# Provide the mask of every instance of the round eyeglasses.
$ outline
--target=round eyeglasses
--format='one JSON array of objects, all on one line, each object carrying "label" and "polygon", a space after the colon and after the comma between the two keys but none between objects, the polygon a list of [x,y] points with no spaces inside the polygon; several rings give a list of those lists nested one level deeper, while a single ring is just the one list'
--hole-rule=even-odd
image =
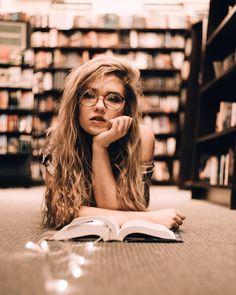
[{"label": "round eyeglasses", "polygon": [[126,100],[118,94],[114,93],[110,93],[104,96],[99,96],[93,91],[89,90],[83,94],[80,100],[80,104],[87,107],[91,107],[97,104],[98,101],[101,97],[103,100],[103,102],[106,108],[110,110],[115,111],[119,110],[123,104],[123,102]]}]

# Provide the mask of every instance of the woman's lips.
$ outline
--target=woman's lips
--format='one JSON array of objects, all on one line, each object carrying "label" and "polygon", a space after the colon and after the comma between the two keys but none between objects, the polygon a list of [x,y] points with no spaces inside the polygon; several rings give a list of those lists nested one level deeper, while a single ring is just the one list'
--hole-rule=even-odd
[{"label": "woman's lips", "polygon": [[101,125],[106,124],[106,121],[96,120],[92,120],[93,123]]},{"label": "woman's lips", "polygon": [[104,125],[108,127],[110,129],[112,124],[111,123],[111,122],[107,120],[103,117],[97,116],[95,116],[90,119],[93,123],[94,123],[98,125]]}]

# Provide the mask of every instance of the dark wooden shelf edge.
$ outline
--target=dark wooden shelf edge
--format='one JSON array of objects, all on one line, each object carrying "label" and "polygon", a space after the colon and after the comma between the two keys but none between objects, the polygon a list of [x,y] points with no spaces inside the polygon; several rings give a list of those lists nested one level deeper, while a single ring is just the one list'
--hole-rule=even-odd
[{"label": "dark wooden shelf edge", "polygon": [[31,152],[29,153],[14,153],[0,154],[0,158],[12,158],[17,157],[15,158],[20,157],[31,157]]},{"label": "dark wooden shelf edge", "polygon": [[11,137],[9,136],[15,137],[13,136],[27,135],[32,136],[32,131],[31,133],[16,131],[7,131],[3,132],[5,131],[0,131],[0,135],[5,135]]},{"label": "dark wooden shelf edge", "polygon": [[60,49],[58,50],[85,51],[85,50],[92,51],[99,51],[112,50],[120,52],[125,51],[159,51],[168,52],[175,51],[179,51],[183,52],[185,49],[181,47],[87,47],[83,46],[79,47],[62,46],[52,47],[37,46],[33,47],[32,48],[32,49],[37,51],[42,50],[48,51],[53,50]]},{"label": "dark wooden shelf edge", "polygon": [[25,64],[21,64],[7,63],[1,62],[0,65],[0,67],[4,68],[13,67],[19,67],[25,69],[30,68],[28,69],[33,69],[33,65]]},{"label": "dark wooden shelf edge", "polygon": [[185,184],[186,187],[191,188],[200,188],[207,189],[214,188],[227,189],[231,189],[232,187],[232,185],[223,185],[215,184],[217,185],[212,185],[209,183],[198,181],[193,182],[189,181],[188,180]]},{"label": "dark wooden shelf edge", "polygon": [[34,96],[38,96],[36,97],[41,96],[52,94],[60,94],[64,91],[61,89],[52,89],[50,90],[46,90],[42,92],[34,93]]},{"label": "dark wooden shelf edge", "polygon": [[174,68],[144,68],[140,69],[141,73],[150,73],[148,72],[153,73],[151,72],[158,73],[176,73],[180,72],[180,69]]},{"label": "dark wooden shelf edge", "polygon": [[179,156],[177,155],[155,155],[154,158],[155,161],[167,161],[179,159]]},{"label": "dark wooden shelf edge", "polygon": [[40,186],[44,185],[44,181],[40,179],[39,180],[35,180],[30,177],[19,177],[19,175],[14,176],[16,177],[1,177],[0,184],[0,188],[4,188],[21,187],[26,187],[26,188],[34,186]]},{"label": "dark wooden shelf edge", "polygon": [[176,96],[180,95],[180,90],[172,89],[174,90],[168,89],[144,89],[143,92],[143,94],[158,94],[169,95],[167,94],[178,95]]},{"label": "dark wooden shelf edge", "polygon": [[218,77],[213,80],[209,82],[204,86],[203,87],[201,91],[203,93],[204,93],[208,92],[211,88],[216,87],[217,84],[223,82],[221,81],[225,80],[232,75],[232,77],[235,73],[236,75],[236,64],[234,64],[234,65],[219,77]]},{"label": "dark wooden shelf edge", "polygon": [[164,138],[173,137],[177,137],[178,135],[178,133],[176,132],[171,133],[173,132],[169,133],[161,133],[155,134],[153,135],[157,138],[160,137]]},{"label": "dark wooden shelf edge", "polygon": [[168,185],[166,186],[172,185],[176,185],[176,182],[172,180],[163,181],[153,180],[151,182],[152,185],[158,185],[163,186]]},{"label": "dark wooden shelf edge", "polygon": [[33,109],[22,109],[18,108],[12,109],[6,108],[8,109],[2,109],[1,107],[0,112],[0,114],[26,114],[31,115],[35,112],[34,111]]},{"label": "dark wooden shelf edge", "polygon": [[[71,27],[73,28],[63,29],[57,29],[58,31],[63,32],[83,31],[88,32],[88,31],[107,32],[120,32],[129,31],[127,32],[134,30],[142,32],[170,32],[184,34],[189,32],[189,29],[187,28],[168,28],[170,27],[164,28],[153,28],[155,27],[150,28],[132,27],[102,27]],[[48,30],[53,29],[55,28],[47,27],[32,27],[33,31],[50,31]]]},{"label": "dark wooden shelf edge", "polygon": [[[171,73],[176,73],[180,72],[180,69],[174,68],[158,68],[152,67],[154,68],[144,68],[138,69],[142,72],[141,73],[162,73],[169,74],[167,73],[173,74]],[[40,68],[34,68],[34,72],[39,72],[54,71],[52,72],[59,71],[66,71],[64,72],[71,70],[72,67],[58,67],[56,66],[54,67],[50,65],[48,67]]]},{"label": "dark wooden shelf edge", "polygon": [[13,91],[17,90],[28,91],[26,92],[31,91],[31,92],[33,91],[32,88],[28,87],[13,86],[6,86],[0,85],[0,90],[3,89],[9,90],[13,90]]},{"label": "dark wooden shelf edge", "polygon": [[153,111],[149,111],[145,112],[141,112],[142,114],[142,116],[155,116],[153,117],[160,116],[178,116],[179,114],[179,112],[167,112],[155,111],[157,112]]},{"label": "dark wooden shelf edge", "polygon": [[234,127],[232,127],[222,131],[223,132],[217,132],[203,136],[197,139],[197,142],[198,144],[207,142],[208,141],[216,140],[225,136],[230,135],[236,133],[236,126]]},{"label": "dark wooden shelf edge", "polygon": [[71,69],[71,67],[60,67],[54,66],[56,67],[50,66],[42,68],[34,68],[34,72],[45,72],[49,71],[49,72],[64,71],[62,72],[70,71]]},{"label": "dark wooden shelf edge", "polygon": [[236,4],[235,6],[232,10],[232,11],[227,14],[227,15],[223,20],[217,27],[208,39],[207,43],[206,44],[207,47],[211,46],[212,43],[215,42],[215,41],[219,35],[230,22],[234,16],[235,18],[236,16]]}]

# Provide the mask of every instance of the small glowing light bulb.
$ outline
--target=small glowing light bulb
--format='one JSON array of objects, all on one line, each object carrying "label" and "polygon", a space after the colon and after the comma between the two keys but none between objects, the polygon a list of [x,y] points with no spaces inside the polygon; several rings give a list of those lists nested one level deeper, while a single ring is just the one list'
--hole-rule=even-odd
[{"label": "small glowing light bulb", "polygon": [[40,248],[41,247],[31,241],[28,241],[25,245],[26,248],[30,250],[38,252],[42,252],[42,249]]},{"label": "small glowing light bulb", "polygon": [[81,256],[79,256],[78,259],[78,263],[82,265],[85,264],[85,257]]},{"label": "small glowing light bulb", "polygon": [[85,264],[85,257],[84,257],[80,255],[74,254],[74,253],[70,255],[70,258],[75,260],[79,265],[81,265]]},{"label": "small glowing light bulb", "polygon": [[50,279],[45,282],[45,287],[46,291],[51,292],[61,292],[61,293],[65,291],[67,289],[68,285],[68,281],[67,281],[63,279]]},{"label": "small glowing light bulb", "polygon": [[57,287],[59,288],[57,288],[59,292],[62,292],[66,290],[68,286],[68,282],[65,280],[58,280]]},{"label": "small glowing light bulb", "polygon": [[86,248],[88,251],[92,251],[96,248],[95,247],[93,242],[87,242],[86,244]]},{"label": "small glowing light bulb", "polygon": [[45,252],[49,252],[49,248],[48,244],[46,240],[43,240],[40,244],[40,246],[44,253]]},{"label": "small glowing light bulb", "polygon": [[71,260],[69,264],[70,272],[71,270],[72,275],[76,278],[80,277],[82,275],[82,271],[79,265],[73,260]]}]

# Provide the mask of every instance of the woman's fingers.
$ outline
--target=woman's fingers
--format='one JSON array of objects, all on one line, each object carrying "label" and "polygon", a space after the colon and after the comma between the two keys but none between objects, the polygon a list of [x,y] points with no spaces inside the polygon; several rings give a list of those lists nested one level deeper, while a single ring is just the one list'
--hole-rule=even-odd
[{"label": "woman's fingers", "polygon": [[172,227],[172,229],[177,230],[179,229],[179,226],[176,222]]},{"label": "woman's fingers", "polygon": [[179,211],[177,211],[177,216],[183,220],[186,218],[186,215]]},{"label": "woman's fingers", "polygon": [[125,135],[126,134],[127,134],[132,122],[132,118],[128,117],[129,116],[124,116],[124,130],[123,130]]},{"label": "woman's fingers", "polygon": [[175,220],[178,225],[182,225],[183,223],[182,219],[178,217],[176,217]]},{"label": "woman's fingers", "polygon": [[110,121],[112,124],[112,126],[113,130],[117,128],[117,132],[121,135],[119,136],[124,136],[128,131],[130,127],[132,122],[132,118],[127,116],[122,116],[115,118],[110,120]]}]

